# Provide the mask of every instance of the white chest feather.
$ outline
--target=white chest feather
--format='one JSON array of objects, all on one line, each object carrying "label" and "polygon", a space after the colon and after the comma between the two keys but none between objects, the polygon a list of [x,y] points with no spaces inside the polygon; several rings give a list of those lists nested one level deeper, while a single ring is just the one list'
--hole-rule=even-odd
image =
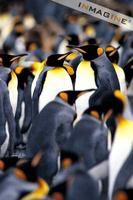
[{"label": "white chest feather", "polygon": [[92,89],[97,89],[96,83],[95,82],[95,78],[94,71],[91,66],[89,61],[81,61],[81,62],[78,67],[77,70],[76,75],[75,90],[83,90],[90,89],[94,88]]},{"label": "white chest feather", "polygon": [[110,200],[112,195],[112,194],[115,182],[117,178],[117,176],[120,171],[120,170],[127,159],[132,149],[133,143],[133,134],[132,132],[133,128],[133,124],[127,121],[127,123],[123,122],[118,127],[116,131],[116,135],[115,138],[110,155],[109,160],[109,194]]},{"label": "white chest feather", "polygon": [[41,111],[44,106],[48,103],[54,99],[59,92],[69,90],[73,90],[73,87],[72,82],[70,77],[66,71],[65,69],[61,68],[57,68],[50,70],[47,74],[47,76],[43,87],[42,92],[39,99],[39,111]]}]

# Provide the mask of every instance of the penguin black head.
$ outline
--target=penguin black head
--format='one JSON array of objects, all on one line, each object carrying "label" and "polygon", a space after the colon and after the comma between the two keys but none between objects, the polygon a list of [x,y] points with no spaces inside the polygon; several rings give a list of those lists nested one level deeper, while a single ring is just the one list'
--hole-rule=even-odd
[{"label": "penguin black head", "polygon": [[38,181],[37,170],[38,165],[42,157],[42,153],[40,150],[40,152],[36,154],[32,160],[30,161],[25,160],[18,162],[17,166],[14,170],[14,172],[15,176],[19,178],[24,180],[28,180],[30,182],[36,182]]},{"label": "penguin black head", "polygon": [[61,150],[61,155],[60,153],[61,157],[61,166],[64,170],[65,169],[71,166],[75,163],[78,163],[80,161],[79,157],[76,153],[66,150],[68,151],[64,150]]},{"label": "penguin black head", "polygon": [[115,117],[121,116],[123,114],[126,103],[126,97],[118,90],[114,91],[113,93],[109,93],[104,96],[102,102],[102,106],[104,114],[106,114],[110,112],[110,110],[112,115],[113,113]]},{"label": "penguin black head", "polygon": [[19,61],[20,58],[25,56],[28,54],[22,54],[14,55],[4,54],[0,54],[0,66],[2,66],[10,68],[11,64],[16,62]]},{"label": "penguin black head", "polygon": [[80,40],[78,35],[73,33],[71,34],[70,34],[66,36],[65,35],[65,39],[68,41],[68,45],[79,45],[80,44]]},{"label": "penguin black head", "polygon": [[83,114],[86,114],[91,116],[99,120],[101,119],[102,111],[101,107],[99,106],[91,106],[93,107],[89,107],[89,108],[85,110]]},{"label": "penguin black head", "polygon": [[105,50],[107,56],[109,60],[113,63],[114,63],[118,64],[119,60],[119,54],[118,50],[120,47],[120,46],[117,48],[114,47],[110,45],[111,46],[107,46]]},{"label": "penguin black head", "polygon": [[99,47],[97,44],[88,44],[90,45],[78,46],[77,47],[71,46],[67,46],[73,48],[75,50],[76,50],[81,53],[84,59],[85,60],[90,61],[95,59],[100,56],[104,53],[104,49]]},{"label": "penguin black head", "polygon": [[83,94],[87,92],[87,90],[83,91],[64,91],[60,92],[57,96],[61,98],[62,100],[66,102],[70,105],[73,106],[74,105],[77,98]]},{"label": "penguin black head", "polygon": [[55,54],[48,57],[45,64],[48,66],[53,67],[62,67],[70,74],[68,75],[73,75],[74,73],[73,67],[68,64],[69,63],[64,63],[67,57],[71,54],[73,53],[71,52],[67,52],[69,53],[61,54]]},{"label": "penguin black head", "polygon": [[87,37],[84,41],[85,44],[90,45],[97,45],[98,44],[96,38],[91,37],[93,38],[89,37]]},{"label": "penguin black head", "polygon": [[54,54],[49,56],[46,61],[46,65],[48,66],[55,67],[55,66],[59,67],[63,66],[64,62],[67,57],[67,56],[71,54],[71,52],[67,52],[69,53],[61,54]]}]

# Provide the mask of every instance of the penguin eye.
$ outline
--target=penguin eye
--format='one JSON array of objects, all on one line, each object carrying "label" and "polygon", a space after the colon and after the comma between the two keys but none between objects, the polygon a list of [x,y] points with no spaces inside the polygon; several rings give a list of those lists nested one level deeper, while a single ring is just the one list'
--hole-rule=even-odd
[{"label": "penguin eye", "polygon": [[66,102],[68,102],[68,94],[64,92],[63,92],[59,94],[59,97]]}]

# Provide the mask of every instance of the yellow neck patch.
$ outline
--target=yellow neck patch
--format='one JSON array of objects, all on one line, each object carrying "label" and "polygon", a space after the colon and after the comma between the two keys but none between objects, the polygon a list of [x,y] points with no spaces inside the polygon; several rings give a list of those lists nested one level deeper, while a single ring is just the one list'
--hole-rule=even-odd
[{"label": "yellow neck patch", "polygon": [[39,178],[38,181],[39,187],[33,192],[27,195],[20,200],[39,200],[44,199],[47,195],[49,191],[49,186],[48,185],[43,179]]}]

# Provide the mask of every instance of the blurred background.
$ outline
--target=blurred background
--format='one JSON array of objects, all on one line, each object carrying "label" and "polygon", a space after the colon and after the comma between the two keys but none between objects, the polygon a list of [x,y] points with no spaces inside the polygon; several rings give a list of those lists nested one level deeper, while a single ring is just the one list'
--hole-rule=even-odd
[{"label": "blurred background", "polygon": [[[40,61],[46,56],[52,53],[65,51],[61,45],[61,41],[68,35],[73,34],[77,34],[82,42],[87,37],[97,38],[100,42],[104,39],[106,43],[110,43],[113,37],[117,38],[117,41],[121,40],[123,31],[118,27],[92,17],[88,16],[52,2],[53,1],[47,0],[25,0],[21,1],[15,0],[0,0],[0,48],[1,52],[8,53],[13,53],[15,54],[25,52],[33,52],[32,58],[36,59]],[[100,4],[113,9],[129,16],[133,16],[133,0],[93,0],[93,2]]]}]

